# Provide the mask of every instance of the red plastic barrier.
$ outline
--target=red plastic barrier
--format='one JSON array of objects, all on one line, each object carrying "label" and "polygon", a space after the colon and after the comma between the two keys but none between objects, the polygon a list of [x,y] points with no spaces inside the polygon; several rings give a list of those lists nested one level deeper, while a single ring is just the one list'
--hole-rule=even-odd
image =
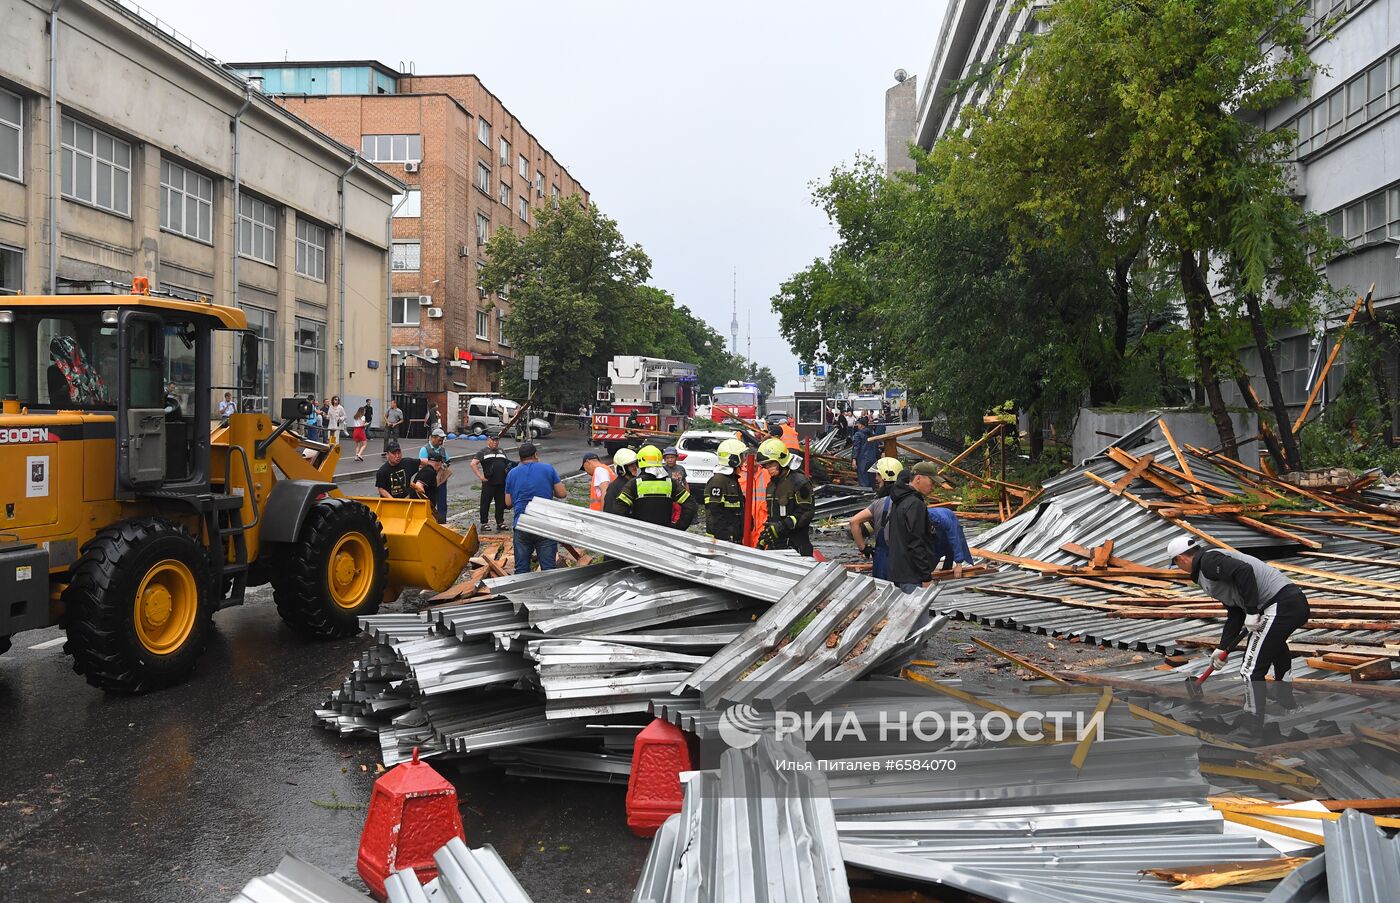
[{"label": "red plastic barrier", "polygon": [[679,778],[682,772],[693,769],[688,742],[683,731],[666,721],[656,719],[639,733],[634,743],[633,764],[629,779],[626,800],[627,822],[630,829],[640,837],[652,837],[669,816],[682,810],[683,794]]},{"label": "red plastic barrier", "polygon": [[415,747],[412,761],[395,767],[377,780],[373,789],[358,855],[358,871],[376,899],[385,900],[384,880],[395,870],[412,867],[421,882],[427,883],[438,874],[432,854],[453,837],[465,838],[455,788],[429,765],[420,761]]}]

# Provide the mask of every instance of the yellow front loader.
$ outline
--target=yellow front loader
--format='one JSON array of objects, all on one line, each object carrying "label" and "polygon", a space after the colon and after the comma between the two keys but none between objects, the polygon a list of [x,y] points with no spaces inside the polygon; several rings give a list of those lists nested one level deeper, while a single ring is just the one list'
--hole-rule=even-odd
[{"label": "yellow front loader", "polygon": [[[294,398],[282,401],[279,424],[263,413],[214,414],[214,396],[252,389],[259,380],[258,346],[240,309],[151,295],[139,279],[131,294],[0,297],[0,652],[23,630],[62,624],[75,670],[96,687],[143,693],[187,678],[207,641],[215,610],[242,603],[247,587],[271,582],[279,614],[294,630],[315,638],[347,637],[358,632],[358,620],[409,587],[447,588],[478,547],[474,529],[465,536],[435,523],[428,501],[345,497],[333,482],[340,447],[310,441],[295,429],[310,407]],[[238,334],[238,387],[214,386],[211,374],[215,337],[230,330]]]}]

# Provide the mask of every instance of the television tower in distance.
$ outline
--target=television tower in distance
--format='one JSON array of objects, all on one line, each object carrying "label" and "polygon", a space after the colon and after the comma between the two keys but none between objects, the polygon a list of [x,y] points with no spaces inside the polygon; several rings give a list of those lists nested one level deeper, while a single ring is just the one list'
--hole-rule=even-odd
[{"label": "television tower in distance", "polygon": [[731,354],[737,355],[737,342],[739,327],[737,319],[737,266],[733,271],[732,296],[731,340]]}]

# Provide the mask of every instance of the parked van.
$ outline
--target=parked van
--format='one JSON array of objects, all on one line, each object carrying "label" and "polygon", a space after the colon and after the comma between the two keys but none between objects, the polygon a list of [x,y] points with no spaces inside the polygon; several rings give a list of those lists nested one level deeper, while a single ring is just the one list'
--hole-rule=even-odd
[{"label": "parked van", "polygon": [[[467,399],[462,412],[461,431],[471,435],[498,434],[503,426],[514,417],[519,407],[518,402],[499,396],[475,396]],[[553,430],[551,424],[542,418],[534,417],[530,419],[531,437],[538,438],[546,436]],[[517,432],[522,432],[521,425],[517,423]]]}]

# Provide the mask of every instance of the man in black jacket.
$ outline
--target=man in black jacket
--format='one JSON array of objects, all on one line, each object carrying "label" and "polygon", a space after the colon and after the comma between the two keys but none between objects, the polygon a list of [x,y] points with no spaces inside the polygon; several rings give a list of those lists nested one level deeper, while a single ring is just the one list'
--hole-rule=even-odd
[{"label": "man in black jacket", "polygon": [[930,462],[922,462],[914,466],[907,481],[902,478],[889,490],[890,508],[887,516],[889,552],[889,580],[897,585],[907,594],[914,592],[930,580],[935,563],[933,534],[923,494],[933,491],[933,478],[936,474],[936,467]]}]

